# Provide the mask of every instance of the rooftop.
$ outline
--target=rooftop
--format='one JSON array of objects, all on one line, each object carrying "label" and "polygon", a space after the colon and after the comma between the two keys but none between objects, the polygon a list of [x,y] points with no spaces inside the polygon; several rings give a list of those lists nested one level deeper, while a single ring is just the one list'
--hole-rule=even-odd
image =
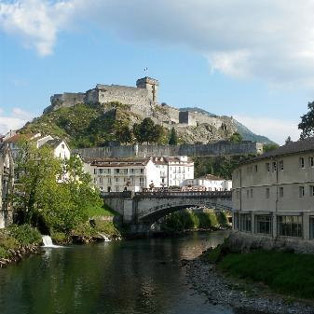
[{"label": "rooftop", "polygon": [[247,161],[243,162],[243,164],[249,163],[255,161],[272,158],[277,158],[275,157],[290,155],[298,153],[309,152],[310,152],[314,151],[314,137],[311,137],[306,139],[293,142],[292,141],[274,150],[265,153],[259,156]]}]

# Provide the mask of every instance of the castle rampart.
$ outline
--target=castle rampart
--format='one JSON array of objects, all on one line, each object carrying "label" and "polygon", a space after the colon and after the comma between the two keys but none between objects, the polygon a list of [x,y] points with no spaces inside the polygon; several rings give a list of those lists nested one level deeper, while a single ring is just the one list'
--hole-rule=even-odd
[{"label": "castle rampart", "polygon": [[145,77],[144,78],[137,80],[137,87],[133,87],[116,85],[107,85],[97,84],[95,88],[89,90],[84,93],[71,93],[55,94],[50,99],[51,105],[43,111],[46,113],[64,107],[70,107],[80,103],[96,103],[121,102],[121,103],[131,105],[134,112],[141,112],[139,113],[147,112],[147,115],[151,114],[151,110],[152,106],[158,103],[158,90],[159,82],[153,78]]},{"label": "castle rampart", "polygon": [[108,147],[101,147],[77,149],[73,151],[79,154],[84,158],[94,159],[101,158],[128,158],[137,157],[141,158],[161,156],[178,156],[201,157],[213,157],[225,155],[236,155],[257,154],[261,154],[263,150],[263,145],[260,143],[245,141],[238,143],[233,143],[225,141],[216,142],[204,145],[188,144],[175,146],[169,145],[137,145],[133,146],[131,145]]}]

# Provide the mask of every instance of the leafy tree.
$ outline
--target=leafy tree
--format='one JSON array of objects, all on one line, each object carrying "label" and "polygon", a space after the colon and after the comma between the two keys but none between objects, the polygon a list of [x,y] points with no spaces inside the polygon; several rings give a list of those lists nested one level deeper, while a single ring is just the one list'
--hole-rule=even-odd
[{"label": "leafy tree", "polygon": [[235,132],[230,138],[229,140],[234,143],[239,143],[243,141],[243,138],[241,134],[237,132]]},{"label": "leafy tree", "polygon": [[117,129],[116,134],[116,139],[121,143],[131,143],[133,140],[133,136],[132,132],[127,125],[122,125],[121,127]]},{"label": "leafy tree", "polygon": [[74,228],[82,222],[88,221],[88,211],[90,207],[101,207],[102,201],[97,190],[94,189],[91,184],[91,177],[83,171],[82,163],[79,158],[74,157],[64,162],[53,157],[51,148],[43,146],[38,150],[33,143],[25,142],[21,144],[20,158],[17,163],[18,167],[19,178],[15,195],[15,204],[17,212],[16,221],[21,224],[28,223],[48,232],[54,231],[68,233]]},{"label": "leafy tree", "polygon": [[176,131],[174,128],[172,128],[170,133],[169,142],[170,145],[177,145],[178,143],[178,139]]},{"label": "leafy tree", "polygon": [[314,136],[314,101],[310,103],[308,103],[308,110],[309,110],[305,115],[301,116],[301,121],[298,126],[298,128],[302,130],[302,132],[300,136],[301,139],[304,139],[308,137]]},{"label": "leafy tree", "polygon": [[280,146],[279,145],[274,143],[272,144],[264,144],[263,147],[263,151],[266,152],[268,152],[276,149]]},{"label": "leafy tree", "polygon": [[138,142],[141,143],[145,142],[150,143],[155,143],[160,141],[163,135],[163,130],[162,126],[158,125],[155,124],[151,118],[146,118],[139,124],[134,124],[133,127],[133,132]]}]

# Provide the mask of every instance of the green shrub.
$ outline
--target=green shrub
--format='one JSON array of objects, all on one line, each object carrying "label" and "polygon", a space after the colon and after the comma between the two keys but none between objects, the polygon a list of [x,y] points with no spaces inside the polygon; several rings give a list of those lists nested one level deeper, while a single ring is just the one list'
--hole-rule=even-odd
[{"label": "green shrub", "polygon": [[61,232],[53,232],[51,235],[51,237],[54,243],[59,244],[63,244],[71,242],[71,241],[70,237],[66,234]]},{"label": "green shrub", "polygon": [[21,245],[34,244],[38,244],[42,241],[42,237],[38,230],[34,228],[33,229],[30,225],[24,224],[26,225],[16,226],[18,225],[13,225],[9,227],[9,232],[12,237],[18,241]]},{"label": "green shrub", "polygon": [[10,255],[6,249],[0,246],[0,258],[8,258]]}]

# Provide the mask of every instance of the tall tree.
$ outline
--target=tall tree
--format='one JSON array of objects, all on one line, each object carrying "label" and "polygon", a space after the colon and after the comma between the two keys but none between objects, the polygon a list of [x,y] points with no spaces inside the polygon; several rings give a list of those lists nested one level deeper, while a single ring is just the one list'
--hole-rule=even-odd
[{"label": "tall tree", "polygon": [[301,116],[301,121],[298,126],[298,128],[302,130],[302,132],[300,136],[301,139],[304,139],[308,137],[314,136],[314,101],[309,103],[308,104],[308,111],[305,115]]},{"label": "tall tree", "polygon": [[121,143],[131,143],[133,140],[133,136],[132,132],[127,125],[123,125],[117,129],[116,134],[116,139]]},{"label": "tall tree", "polygon": [[17,163],[18,169],[19,179],[16,186],[15,201],[15,206],[18,214],[17,219],[17,223],[29,223],[36,226],[43,227],[47,230],[68,233],[79,224],[88,220],[88,210],[91,206],[99,208],[102,204],[98,191],[94,189],[91,183],[91,178],[88,174],[84,173],[82,164],[79,158],[73,157],[69,160],[63,162],[59,159],[54,158],[51,148],[44,146],[37,149],[33,143],[25,142],[21,144],[20,158]]},{"label": "tall tree", "polygon": [[170,133],[169,142],[170,145],[177,145],[178,143],[178,139],[176,131],[174,128],[172,128]]},{"label": "tall tree", "polygon": [[163,135],[163,130],[162,126],[158,125],[155,124],[151,118],[146,118],[139,124],[134,124],[133,127],[133,132],[138,142],[141,143],[145,142],[150,143],[159,143]]}]

